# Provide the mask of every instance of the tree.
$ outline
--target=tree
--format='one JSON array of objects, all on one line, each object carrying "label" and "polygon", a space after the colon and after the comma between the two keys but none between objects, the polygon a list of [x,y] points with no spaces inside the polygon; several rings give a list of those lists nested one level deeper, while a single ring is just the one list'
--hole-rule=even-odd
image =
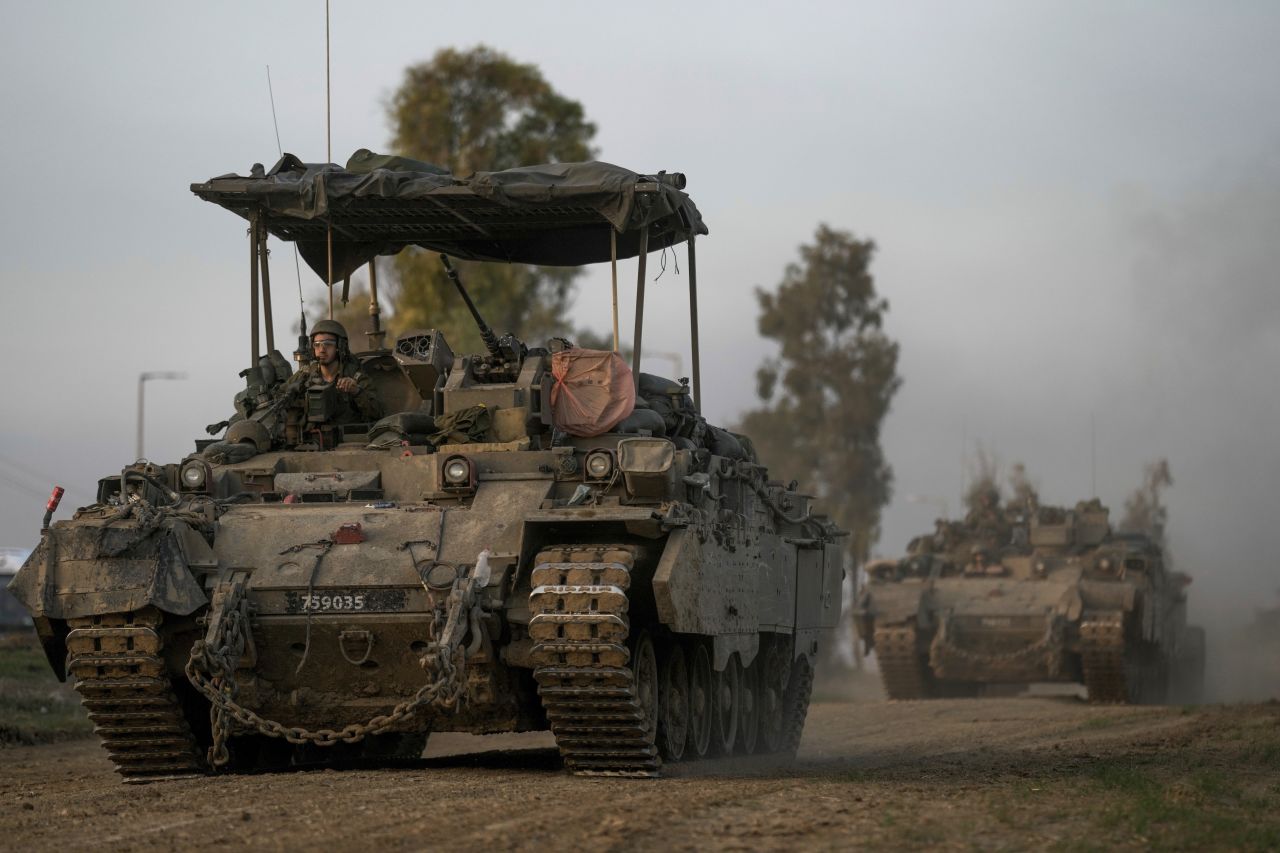
[{"label": "tree", "polygon": [[[458,176],[537,163],[583,161],[596,155],[590,144],[597,127],[586,119],[582,105],[557,93],[534,65],[521,64],[487,47],[479,46],[467,51],[441,49],[430,61],[410,67],[387,107],[393,129],[392,146],[396,153],[442,166]],[[511,331],[532,342],[572,330],[564,316],[571,300],[577,270],[519,265],[483,264],[458,261],[455,265],[482,315],[499,335]],[[410,249],[396,257],[394,282],[389,293],[395,309],[388,323],[393,332],[422,327],[440,328],[456,352],[478,352],[484,350],[474,323],[435,254]]]},{"label": "tree", "polygon": [[758,395],[763,405],[744,414],[740,425],[776,477],[796,478],[821,499],[823,508],[841,528],[851,531],[847,550],[855,565],[864,563],[879,535],[881,511],[891,495],[892,473],[880,445],[880,429],[901,381],[896,372],[899,348],[881,329],[889,302],[878,295],[869,268],[876,245],[822,224],[818,227],[813,244],[800,247],[800,262],[789,264],[776,291],[755,290],[760,309],[759,332],[780,346],[777,356],[766,361],[757,371]]}]

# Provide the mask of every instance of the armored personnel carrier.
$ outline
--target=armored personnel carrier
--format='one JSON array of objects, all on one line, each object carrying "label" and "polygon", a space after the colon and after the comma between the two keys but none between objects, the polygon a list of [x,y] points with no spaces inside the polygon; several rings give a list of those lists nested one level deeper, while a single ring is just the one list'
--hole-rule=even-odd
[{"label": "armored personnel carrier", "polygon": [[[193,184],[193,193],[249,221],[250,359],[224,435],[173,464],[136,461],[100,479],[96,503],[47,528],[11,588],[33,616],[49,662],[60,679],[72,678],[117,769],[130,780],[362,756],[419,755],[431,731],[486,733],[551,729],[567,768],[578,774],[650,776],[666,762],[719,753],[792,753],[801,739],[818,648],[831,637],[840,611],[840,535],[795,487],[770,478],[746,439],[708,425],[699,413],[695,235],[708,233],[678,174],[641,175],[605,163],[557,164],[456,178],[426,164],[361,151],[345,167],[306,164],[287,154],[273,167]],[[456,356],[439,330],[411,332],[382,348],[374,288],[371,350],[351,356],[387,416],[372,424],[334,418],[341,383],[300,383],[273,344],[267,235],[290,242],[331,287],[376,258],[405,250],[438,252],[480,326],[487,352]],[[449,259],[577,265],[638,258],[634,358],[630,369],[615,353],[577,349],[560,339],[543,348],[491,332],[477,313]],[[694,386],[640,373],[646,255],[687,243]],[[260,344],[260,305],[265,311],[266,351]]]},{"label": "armored personnel carrier", "polygon": [[894,700],[976,695],[985,686],[1052,682],[1083,683],[1092,702],[1198,701],[1204,666],[1204,631],[1186,624],[1186,576],[1166,570],[1161,551],[1145,536],[1112,534],[1107,509],[1094,499],[1070,509],[1042,507],[997,511],[999,523],[975,524],[939,521],[935,533],[914,539],[905,558],[872,563],[854,617],[860,639],[876,652],[886,693]]}]

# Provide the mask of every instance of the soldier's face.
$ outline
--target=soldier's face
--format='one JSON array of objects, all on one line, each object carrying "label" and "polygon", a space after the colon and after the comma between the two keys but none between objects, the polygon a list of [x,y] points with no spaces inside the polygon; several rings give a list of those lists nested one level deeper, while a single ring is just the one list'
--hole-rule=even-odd
[{"label": "soldier's face", "polygon": [[338,340],[336,336],[321,333],[313,338],[312,343],[315,360],[322,365],[327,365],[337,360]]}]

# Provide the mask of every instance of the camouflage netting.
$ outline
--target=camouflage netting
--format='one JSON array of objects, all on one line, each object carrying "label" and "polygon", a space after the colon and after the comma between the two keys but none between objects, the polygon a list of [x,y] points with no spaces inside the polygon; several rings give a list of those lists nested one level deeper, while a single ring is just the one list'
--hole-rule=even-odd
[{"label": "camouflage netting", "polygon": [[665,248],[708,231],[691,199],[680,190],[685,180],[678,174],[643,175],[603,162],[546,164],[458,177],[430,164],[360,149],[343,168],[333,164],[307,164],[287,153],[267,172],[256,164],[249,177],[229,174],[190,186],[195,194],[247,218],[257,211],[273,236],[296,243],[304,260],[324,279],[328,268],[328,235],[332,230],[333,280],[340,281],[376,255],[393,255],[411,245],[465,259],[570,266],[609,261],[611,229],[617,234],[617,258],[637,256],[641,233],[648,230],[650,251]]}]

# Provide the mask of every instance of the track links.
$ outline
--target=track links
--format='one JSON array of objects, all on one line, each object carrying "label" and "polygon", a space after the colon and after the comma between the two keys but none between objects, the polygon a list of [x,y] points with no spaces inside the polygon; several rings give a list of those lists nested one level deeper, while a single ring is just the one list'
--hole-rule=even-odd
[{"label": "track links", "polygon": [[1086,614],[1080,625],[1081,653],[1083,675],[1089,702],[1128,703],[1131,699],[1125,663],[1125,643],[1123,614],[1119,612],[1094,612]]},{"label": "track links", "polygon": [[157,779],[203,774],[205,766],[181,708],[168,679],[160,653],[163,644],[158,631],[162,617],[158,610],[148,609],[139,612],[110,614],[69,620],[67,672],[76,680],[74,685],[117,772],[129,782],[143,782]]},{"label": "track links", "polygon": [[607,546],[557,546],[538,553],[532,575],[530,635],[534,642],[535,676],[541,698],[566,767],[579,776],[655,777],[660,767],[652,726],[647,723],[629,664],[627,596],[635,555],[629,547]]},{"label": "track links", "polygon": [[890,700],[913,700],[929,698],[928,678],[923,657],[918,646],[916,629],[914,625],[894,625],[874,628],[874,646],[885,691]]}]

